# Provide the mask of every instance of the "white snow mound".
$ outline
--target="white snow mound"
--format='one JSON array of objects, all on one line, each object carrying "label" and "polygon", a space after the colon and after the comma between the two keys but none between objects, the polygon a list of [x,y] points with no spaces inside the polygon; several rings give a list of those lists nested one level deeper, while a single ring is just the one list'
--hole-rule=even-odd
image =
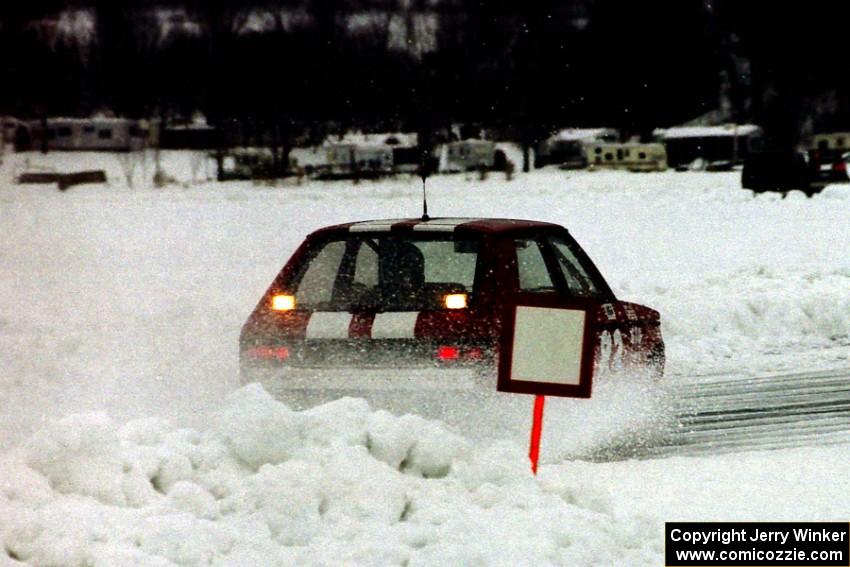
[{"label": "white snow mound", "polygon": [[818,271],[774,270],[761,265],[722,277],[718,276],[672,288],[657,286],[651,291],[650,303],[661,309],[669,361],[674,372],[681,369],[680,361],[687,360],[690,366],[724,369],[723,360],[728,361],[728,370],[757,365],[754,359],[774,354],[777,366],[783,365],[782,357],[788,358],[788,367],[797,369],[801,366],[801,352],[820,353],[831,349],[845,354],[850,338],[850,269],[841,268]]},{"label": "white snow mound", "polygon": [[178,429],[159,419],[142,419],[120,426],[104,414],[77,414],[48,425],[0,462],[0,557],[9,564],[80,566],[119,565],[442,565],[472,562],[489,565],[567,565],[593,558],[612,564],[651,563],[659,559],[657,546],[650,546],[609,515],[582,508],[546,492],[531,475],[522,449],[504,442],[477,449],[439,422],[371,410],[364,400],[344,399],[298,413],[272,398],[260,385],[249,385],[233,393],[204,430]]}]

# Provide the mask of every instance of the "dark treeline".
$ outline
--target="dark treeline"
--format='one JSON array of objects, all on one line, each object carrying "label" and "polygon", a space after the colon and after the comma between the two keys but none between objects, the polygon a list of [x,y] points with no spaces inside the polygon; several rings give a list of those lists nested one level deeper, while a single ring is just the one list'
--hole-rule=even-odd
[{"label": "dark treeline", "polygon": [[256,132],[285,146],[306,131],[315,137],[349,127],[429,131],[457,121],[494,129],[530,144],[561,126],[613,126],[630,135],[646,136],[654,128],[681,123],[715,110],[725,119],[757,122],[766,128],[768,142],[778,146],[794,143],[806,129],[850,128],[850,99],[845,88],[844,40],[848,24],[846,2],[798,3],[722,0],[569,0],[256,0],[250,3],[221,0],[147,1],[137,0],[33,0],[4,3],[0,10],[0,113],[19,116],[84,115],[103,109],[131,117],[186,117],[199,110],[216,126],[238,123],[242,132]]}]

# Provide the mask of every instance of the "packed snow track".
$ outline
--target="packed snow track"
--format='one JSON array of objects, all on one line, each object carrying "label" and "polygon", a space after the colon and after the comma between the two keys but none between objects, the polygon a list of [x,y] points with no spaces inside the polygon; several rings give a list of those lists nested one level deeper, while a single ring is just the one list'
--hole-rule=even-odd
[{"label": "packed snow track", "polygon": [[706,454],[839,444],[850,442],[850,368],[829,371],[807,372],[751,377],[729,376],[717,377],[671,388],[673,409],[677,418],[673,426],[648,445],[637,450],[637,456],[648,457],[687,454]]}]

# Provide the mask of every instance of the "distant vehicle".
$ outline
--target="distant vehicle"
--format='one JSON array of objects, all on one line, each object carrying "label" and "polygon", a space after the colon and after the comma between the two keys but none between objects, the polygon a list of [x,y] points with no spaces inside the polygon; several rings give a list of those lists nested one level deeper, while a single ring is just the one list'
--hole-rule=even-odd
[{"label": "distant vehicle", "polygon": [[623,143],[596,142],[585,145],[590,168],[619,169],[637,172],[656,171],[663,171],[667,169],[666,151],[663,145],[659,143]]},{"label": "distant vehicle", "polygon": [[444,171],[451,172],[459,172],[481,170],[491,170],[495,168],[497,161],[496,155],[497,151],[495,143],[489,140],[471,139],[462,140],[446,143],[446,157]]},{"label": "distant vehicle", "polygon": [[[349,223],[319,229],[307,237],[278,275],[242,328],[240,339],[240,365],[243,381],[279,380],[281,388],[311,388],[312,382],[286,382],[292,371],[350,368],[472,368],[484,375],[494,372],[504,303],[509,297],[544,296],[572,298],[587,304],[600,329],[595,337],[596,363],[601,369],[633,364],[660,378],[665,358],[658,311],[618,299],[589,258],[565,228],[551,223],[504,219],[439,218],[430,220],[398,219]],[[354,375],[340,388],[358,390]]]},{"label": "distant vehicle", "polygon": [[47,118],[46,126],[40,121],[33,121],[29,123],[31,149],[39,149],[45,140],[49,151],[114,151],[123,152],[143,149],[146,143],[147,133],[141,127],[138,121],[124,118]]},{"label": "distant vehicle", "polygon": [[535,166],[539,168],[549,165],[555,164],[564,169],[581,169],[587,167],[588,163],[585,153],[583,143],[577,140],[554,140],[549,142],[545,147],[545,151],[539,151],[535,156]]},{"label": "distant vehicle", "polygon": [[235,148],[226,152],[222,161],[222,173],[221,178],[225,180],[236,179],[265,179],[277,176],[284,173],[283,168],[276,166],[272,152],[269,148]]},{"label": "distant vehicle", "polygon": [[764,151],[751,154],[744,163],[742,174],[742,187],[751,190],[755,193],[770,191],[785,192],[793,190],[800,190],[810,197],[821,189],[816,185],[812,185],[811,172],[806,152],[796,151]]},{"label": "distant vehicle", "polygon": [[808,148],[808,156],[811,178],[814,183],[828,184],[846,182],[850,181],[845,161],[843,157],[850,149],[850,133],[846,132],[824,133],[813,136],[812,141]]},{"label": "distant vehicle", "polygon": [[693,163],[699,161],[705,164],[702,168],[706,171],[723,171],[743,162],[750,153],[762,149],[762,129],[756,125],[746,124],[729,124],[720,126],[684,126],[655,130],[655,137],[665,145],[668,165],[678,170],[688,170]]},{"label": "distant vehicle", "polygon": [[819,151],[815,150],[809,152],[808,160],[810,172],[810,176],[813,183],[820,184],[843,183],[850,182],[850,177],[848,177],[847,165],[843,157],[844,154],[825,155]]},{"label": "distant vehicle", "polygon": [[563,130],[538,144],[535,154],[535,167],[539,168],[549,165],[557,165],[564,169],[580,169],[588,166],[588,161],[584,145],[595,142],[616,142],[619,135],[616,130],[608,128],[593,128],[591,129],[569,129]]}]

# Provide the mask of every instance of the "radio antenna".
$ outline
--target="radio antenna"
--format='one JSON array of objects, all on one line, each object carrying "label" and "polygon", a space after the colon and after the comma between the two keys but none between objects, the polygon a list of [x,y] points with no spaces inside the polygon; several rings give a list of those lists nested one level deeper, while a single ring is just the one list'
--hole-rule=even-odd
[{"label": "radio antenna", "polygon": [[428,165],[427,152],[422,151],[422,154],[420,164],[420,173],[422,181],[423,211],[421,219],[423,222],[429,220],[430,218],[428,214],[427,199],[426,183],[428,175]]},{"label": "radio antenna", "polygon": [[428,214],[427,202],[426,183],[426,177],[423,176],[422,181],[423,179],[423,213],[421,219],[423,221],[428,221],[430,218]]}]

